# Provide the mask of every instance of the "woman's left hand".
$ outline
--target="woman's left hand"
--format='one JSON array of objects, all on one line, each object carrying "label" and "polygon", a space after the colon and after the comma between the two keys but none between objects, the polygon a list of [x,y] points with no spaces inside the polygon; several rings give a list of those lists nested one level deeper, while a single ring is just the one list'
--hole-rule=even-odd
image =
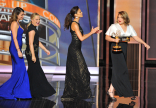
[{"label": "woman's left hand", "polygon": [[143,45],[147,48],[147,50],[151,47],[147,44]]},{"label": "woman's left hand", "polygon": [[50,51],[49,50],[45,50],[45,52],[48,54],[46,55],[50,55]]},{"label": "woman's left hand", "polygon": [[103,30],[98,30],[94,33],[100,34],[102,31]]}]

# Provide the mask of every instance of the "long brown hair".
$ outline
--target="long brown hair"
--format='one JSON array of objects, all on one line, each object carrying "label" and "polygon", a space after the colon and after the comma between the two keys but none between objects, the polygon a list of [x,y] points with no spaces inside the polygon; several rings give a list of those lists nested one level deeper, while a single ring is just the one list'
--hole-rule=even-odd
[{"label": "long brown hair", "polygon": [[75,7],[74,6],[66,16],[64,24],[64,30],[67,29],[68,30],[70,25],[72,21],[72,18],[75,18],[74,14],[77,14],[77,12],[79,8],[80,7],[76,6]]},{"label": "long brown hair", "polygon": [[[35,16],[41,16],[37,13],[33,13],[31,16],[31,19],[34,19]],[[27,26],[27,29],[31,24],[32,22],[30,21]]]},{"label": "long brown hair", "polygon": [[17,21],[18,17],[18,16],[21,12],[25,12],[24,11],[22,8],[18,7],[17,7],[13,10],[10,21],[10,26],[13,21]]}]

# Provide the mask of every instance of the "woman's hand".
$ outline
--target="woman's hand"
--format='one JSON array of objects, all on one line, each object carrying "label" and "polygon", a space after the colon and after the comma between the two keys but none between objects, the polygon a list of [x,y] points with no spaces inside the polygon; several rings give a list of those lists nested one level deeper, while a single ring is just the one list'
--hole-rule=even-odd
[{"label": "woman's hand", "polygon": [[34,56],[32,56],[32,60],[35,64],[36,60],[36,57]]},{"label": "woman's hand", "polygon": [[98,30],[94,33],[99,34],[103,31],[102,30]]},{"label": "woman's hand", "polygon": [[19,59],[20,58],[24,56],[23,55],[21,51],[19,49],[18,54]]},{"label": "woman's hand", "polygon": [[147,51],[150,47],[149,45],[145,43],[145,45],[144,46],[146,47]]},{"label": "woman's hand", "polygon": [[48,54],[46,55],[50,55],[50,51],[46,49],[45,52]]},{"label": "woman's hand", "polygon": [[115,39],[115,42],[118,43],[119,43],[120,39]]},{"label": "woman's hand", "polygon": [[144,42],[141,38],[137,36],[133,36],[134,39],[138,42],[143,44],[147,49],[147,50],[151,47],[149,45]]},{"label": "woman's hand", "polygon": [[92,28],[91,32],[92,34],[96,33],[99,29],[99,27],[93,28],[93,25]]}]

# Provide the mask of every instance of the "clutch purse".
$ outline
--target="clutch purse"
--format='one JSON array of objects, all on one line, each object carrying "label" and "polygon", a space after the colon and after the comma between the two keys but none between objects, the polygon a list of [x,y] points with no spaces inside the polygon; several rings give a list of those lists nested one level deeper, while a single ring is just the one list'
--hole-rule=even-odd
[{"label": "clutch purse", "polygon": [[121,43],[122,42],[129,42],[130,41],[130,37],[119,37]]},{"label": "clutch purse", "polygon": [[[120,36],[117,37],[121,40],[118,42],[129,42],[130,40],[130,38],[131,36],[126,37]],[[115,40],[115,37],[111,37],[114,38]]]}]

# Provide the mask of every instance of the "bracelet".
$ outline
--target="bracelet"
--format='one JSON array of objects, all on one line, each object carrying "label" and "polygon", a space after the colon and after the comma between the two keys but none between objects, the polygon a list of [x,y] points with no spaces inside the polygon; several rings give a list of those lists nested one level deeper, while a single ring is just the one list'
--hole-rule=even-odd
[{"label": "bracelet", "polygon": [[17,48],[16,50],[18,51],[18,49],[20,50],[20,48]]},{"label": "bracelet", "polygon": [[17,51],[18,54],[20,51]]}]

